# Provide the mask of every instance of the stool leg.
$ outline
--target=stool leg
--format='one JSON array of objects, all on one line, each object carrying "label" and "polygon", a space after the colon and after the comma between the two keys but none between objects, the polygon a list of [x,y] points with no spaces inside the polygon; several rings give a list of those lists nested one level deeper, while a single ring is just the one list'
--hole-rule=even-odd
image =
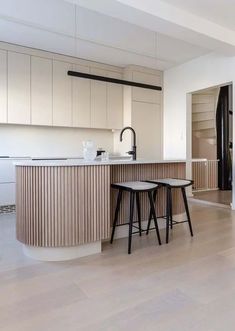
[{"label": "stool leg", "polygon": [[110,242],[112,245],[114,236],[117,220],[118,220],[118,216],[120,208],[122,196],[122,192],[120,189],[118,193],[116,208],[115,211],[115,215],[113,225],[111,238]]},{"label": "stool leg", "polygon": [[170,190],[167,186],[166,191],[167,189],[166,196],[166,243],[168,243],[169,239],[169,230],[170,214]]},{"label": "stool leg", "polygon": [[133,221],[134,205],[134,193],[132,192],[130,192],[130,209],[129,226],[129,230],[128,247],[128,254],[131,254],[131,250],[132,236],[132,229]]},{"label": "stool leg", "polygon": [[191,221],[190,214],[189,212],[187,199],[185,189],[183,186],[181,189],[183,197],[185,208],[186,213],[189,226],[191,236],[193,236],[193,231]]},{"label": "stool leg", "polygon": [[161,245],[161,241],[160,236],[158,225],[157,219],[155,211],[154,202],[152,194],[153,193],[149,191],[148,194],[150,205],[151,212],[153,216],[155,226],[158,240],[159,244],[160,245]]},{"label": "stool leg", "polygon": [[[151,207],[150,210],[148,222],[146,234],[147,236],[149,234],[149,230],[151,225],[152,216]],[[157,192],[157,190],[155,190],[153,194],[154,204],[156,202]]]},{"label": "stool leg", "polygon": [[139,235],[140,237],[142,233],[141,222],[141,216],[140,201],[139,194],[140,193],[136,192],[136,204],[137,208],[138,220],[139,231]]},{"label": "stool leg", "polygon": [[169,206],[170,220],[170,227],[172,230],[173,226],[172,211],[172,191],[170,187],[169,190]]}]

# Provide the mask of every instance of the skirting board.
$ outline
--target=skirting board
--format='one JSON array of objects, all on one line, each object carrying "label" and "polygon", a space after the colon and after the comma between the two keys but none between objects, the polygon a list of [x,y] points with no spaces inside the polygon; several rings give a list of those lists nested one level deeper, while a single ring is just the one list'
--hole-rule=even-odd
[{"label": "skirting board", "polygon": [[101,253],[101,241],[98,241],[94,242],[82,245],[69,247],[38,247],[23,245],[23,251],[26,256],[40,261],[63,261],[75,259],[94,254]]}]

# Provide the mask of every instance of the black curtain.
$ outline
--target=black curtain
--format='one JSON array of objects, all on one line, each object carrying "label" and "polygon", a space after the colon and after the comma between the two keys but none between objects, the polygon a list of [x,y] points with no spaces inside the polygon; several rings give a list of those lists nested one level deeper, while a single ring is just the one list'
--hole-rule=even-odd
[{"label": "black curtain", "polygon": [[218,169],[218,186],[220,190],[232,190],[232,164],[230,152],[229,147],[230,142],[229,141],[229,86],[225,86],[220,88],[220,90],[217,107],[216,114],[216,119],[217,141],[217,159],[219,160]]}]

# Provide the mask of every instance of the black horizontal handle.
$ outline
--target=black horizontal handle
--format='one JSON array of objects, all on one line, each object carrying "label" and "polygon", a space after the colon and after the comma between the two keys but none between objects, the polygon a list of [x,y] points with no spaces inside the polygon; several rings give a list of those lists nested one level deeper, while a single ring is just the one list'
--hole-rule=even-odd
[{"label": "black horizontal handle", "polygon": [[120,79],[113,78],[102,76],[90,74],[74,71],[68,71],[68,75],[71,76],[78,77],[82,78],[95,80],[100,81],[112,83],[124,85],[131,86],[148,89],[161,91],[163,87],[152,85],[136,82],[129,81]]}]

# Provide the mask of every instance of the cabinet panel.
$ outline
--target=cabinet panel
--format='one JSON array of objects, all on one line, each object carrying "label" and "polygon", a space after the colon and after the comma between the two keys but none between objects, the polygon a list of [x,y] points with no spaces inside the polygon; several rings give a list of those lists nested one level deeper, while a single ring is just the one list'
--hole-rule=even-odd
[{"label": "cabinet panel", "polygon": [[2,50],[0,50],[0,122],[2,123],[6,123],[7,121],[7,52]]},{"label": "cabinet panel", "polygon": [[0,206],[10,205],[15,204],[15,183],[0,183]]},{"label": "cabinet panel", "polygon": [[12,52],[8,52],[8,123],[25,124],[30,124],[30,56],[28,55],[17,53]]},{"label": "cabinet panel", "polygon": [[[123,86],[121,85],[109,83],[107,85],[107,128],[114,129],[121,129],[123,126]],[[111,72],[107,75],[110,77],[120,79],[122,78],[122,75],[118,73],[112,72]]]},{"label": "cabinet panel", "polygon": [[72,70],[72,65],[68,63],[54,60],[53,63],[53,126],[65,126],[72,127],[72,81],[71,76],[67,75],[68,70]]},{"label": "cabinet panel", "polygon": [[13,159],[5,160],[0,160],[0,183],[6,183],[15,182],[15,167],[14,162],[15,162],[19,161],[17,159],[11,160]]},{"label": "cabinet panel", "polygon": [[161,109],[160,105],[137,102],[133,102],[132,119],[132,127],[136,130],[137,138],[137,157],[142,158],[158,159],[161,158],[161,152],[162,130]]},{"label": "cabinet panel", "polygon": [[[72,122],[74,127],[91,127],[91,83],[90,79],[86,79],[77,77],[72,77]],[[73,70],[82,72],[89,73],[89,67],[78,65],[74,65]]]},{"label": "cabinet panel", "polygon": [[[133,87],[133,100],[138,101],[154,103],[161,104],[161,98],[162,92],[153,90],[140,88],[136,87]],[[139,72],[135,71],[137,72],[133,72],[133,81],[144,83],[152,85],[156,85],[161,86],[161,77],[156,75],[145,73]]]},{"label": "cabinet panel", "polygon": [[46,59],[41,58],[32,56],[31,61],[31,123],[37,125],[52,125],[52,60]]},{"label": "cabinet panel", "polygon": [[[96,128],[106,128],[107,126],[107,83],[105,82],[101,82],[93,80],[91,82],[91,127]],[[97,69],[91,69],[92,74],[105,76],[106,74],[107,73],[103,70]]]}]

